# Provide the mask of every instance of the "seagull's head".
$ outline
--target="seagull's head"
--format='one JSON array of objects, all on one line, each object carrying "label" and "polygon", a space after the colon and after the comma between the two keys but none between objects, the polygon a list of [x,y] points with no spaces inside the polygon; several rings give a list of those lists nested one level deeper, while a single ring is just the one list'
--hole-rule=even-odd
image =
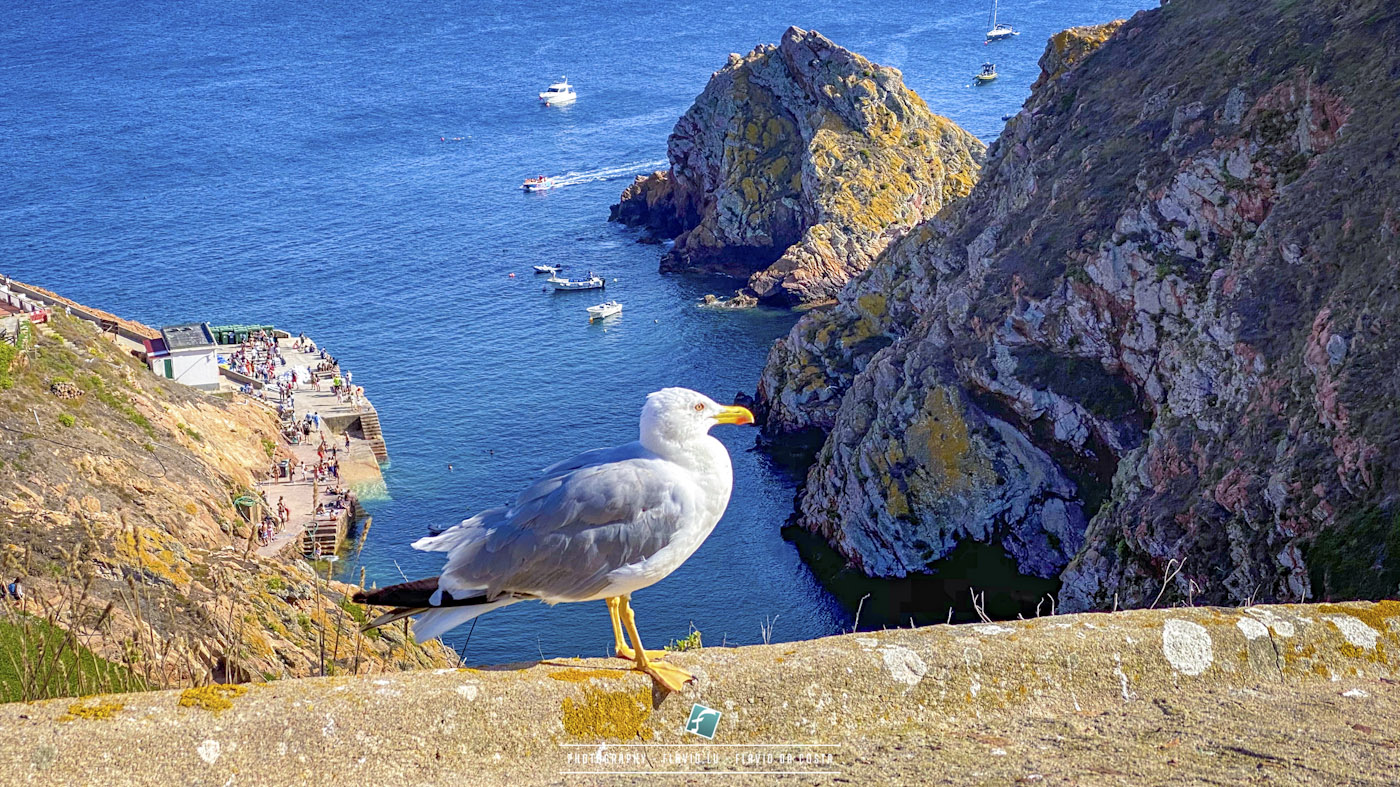
[{"label": "seagull's head", "polygon": [[649,394],[641,415],[641,435],[643,443],[650,446],[652,441],[683,445],[706,434],[711,427],[717,424],[753,424],[753,414],[745,407],[721,405],[705,395],[689,389],[672,387]]}]

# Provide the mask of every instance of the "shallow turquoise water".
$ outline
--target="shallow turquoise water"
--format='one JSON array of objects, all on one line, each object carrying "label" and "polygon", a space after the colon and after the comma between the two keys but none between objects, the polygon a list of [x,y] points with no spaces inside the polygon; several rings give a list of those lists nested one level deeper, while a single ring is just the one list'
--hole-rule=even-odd
[{"label": "shallow turquoise water", "polygon": [[[385,475],[392,498],[371,504],[374,524],[361,557],[372,582],[435,574],[441,560],[406,546],[424,532],[508,499],[539,469],[576,451],[632,439],[645,392],[683,384],[723,399],[752,390],[768,347],[796,318],[780,312],[723,313],[695,309],[700,295],[733,290],[733,282],[658,275],[659,247],[637,244],[633,232],[606,223],[607,208],[630,177],[663,160],[669,129],[729,52],[776,40],[788,23],[814,28],[881,63],[897,66],[932,107],[989,141],[1026,96],[1046,36],[1068,25],[1107,20],[1156,3],[1128,0],[1004,3],[1002,18],[1025,32],[1018,40],[983,47],[987,13],[982,3],[519,3],[483,14],[474,3],[310,4],[273,0],[226,4],[55,0],[0,9],[0,271],[157,326],[174,321],[267,322],[315,336],[345,363],[379,407],[393,461]],[[692,622],[710,644],[756,642],[766,617],[777,640],[817,637],[850,625],[852,612],[829,597],[778,532],[790,509],[795,482],[753,447],[753,432],[731,427],[717,430],[735,458],[736,491],[726,518],[687,566],[634,600],[649,645],[684,636]],[[523,604],[482,618],[465,657],[473,663],[604,652],[611,640],[603,604],[543,608]],[[528,265],[548,260],[605,274],[625,314],[602,325],[588,325],[583,309],[603,296],[542,293]],[[567,110],[537,107],[533,93],[562,72],[576,84],[581,98]],[[575,173],[579,183],[545,195],[522,195],[519,180],[538,173]],[[985,57],[996,59],[1002,79],[985,88],[967,86]]]}]

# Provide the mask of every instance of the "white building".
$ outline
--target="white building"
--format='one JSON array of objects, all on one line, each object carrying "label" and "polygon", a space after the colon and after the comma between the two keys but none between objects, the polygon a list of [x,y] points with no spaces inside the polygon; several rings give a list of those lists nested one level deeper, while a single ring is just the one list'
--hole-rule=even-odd
[{"label": "white building", "polygon": [[217,390],[220,383],[220,374],[218,364],[217,347],[208,323],[192,323],[162,327],[160,338],[145,340],[148,363],[153,373],[202,390]]}]

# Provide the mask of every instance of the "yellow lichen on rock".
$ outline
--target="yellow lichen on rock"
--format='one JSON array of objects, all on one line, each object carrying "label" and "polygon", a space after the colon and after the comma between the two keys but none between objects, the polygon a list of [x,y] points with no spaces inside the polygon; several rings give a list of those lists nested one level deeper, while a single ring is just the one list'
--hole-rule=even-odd
[{"label": "yellow lichen on rock", "polygon": [[650,689],[646,687],[631,691],[606,691],[590,686],[583,686],[583,698],[578,700],[566,696],[562,703],[562,721],[566,732],[573,737],[594,740],[609,738],[624,740],[651,740],[654,731],[646,724],[652,713]]},{"label": "yellow lichen on rock", "polygon": [[205,686],[186,689],[181,693],[178,703],[179,707],[187,707],[198,708],[213,712],[223,711],[233,707],[232,699],[243,696],[247,691],[247,686],[232,684],[212,684]]},{"label": "yellow lichen on rock", "polygon": [[111,720],[125,707],[123,703],[110,698],[101,698],[91,702],[78,702],[69,705],[65,714],[59,717],[59,721],[73,721],[78,719],[91,720]]}]

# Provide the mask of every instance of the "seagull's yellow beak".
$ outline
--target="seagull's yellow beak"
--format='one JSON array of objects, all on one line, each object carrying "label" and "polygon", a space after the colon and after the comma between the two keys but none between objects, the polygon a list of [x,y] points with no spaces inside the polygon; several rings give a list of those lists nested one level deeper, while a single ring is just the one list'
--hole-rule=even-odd
[{"label": "seagull's yellow beak", "polygon": [[716,422],[720,424],[727,424],[742,425],[754,423],[754,416],[747,408],[735,405],[723,407],[715,417]]}]

